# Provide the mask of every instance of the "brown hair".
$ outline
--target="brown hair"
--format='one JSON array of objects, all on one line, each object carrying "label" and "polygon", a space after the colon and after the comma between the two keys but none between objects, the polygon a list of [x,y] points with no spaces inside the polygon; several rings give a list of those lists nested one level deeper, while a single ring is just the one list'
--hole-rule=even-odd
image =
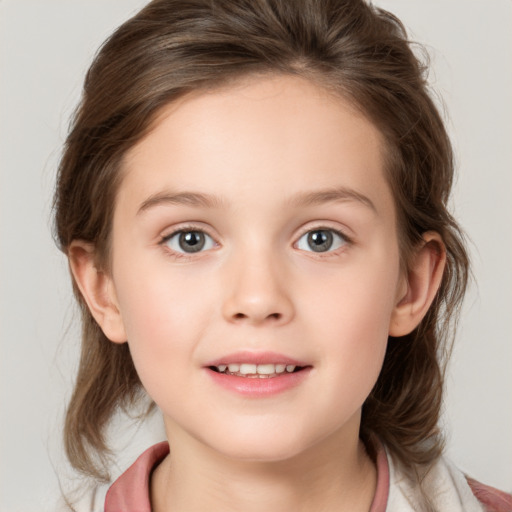
[{"label": "brown hair", "polygon": [[[188,92],[204,88],[218,87],[243,76],[262,73],[291,74],[307,78],[350,100],[380,129],[387,143],[386,169],[397,207],[403,264],[428,230],[439,232],[446,246],[447,264],[441,287],[430,310],[417,329],[402,339],[390,339],[382,372],[363,408],[361,436],[377,435],[405,465],[433,462],[441,453],[442,443],[437,426],[441,407],[444,365],[451,341],[451,329],[466,288],[469,263],[460,230],[446,209],[453,178],[453,163],[451,147],[443,123],[426,87],[425,70],[413,53],[402,24],[392,15],[361,0],[155,0],[124,24],[103,45],[86,76],[82,101],[74,117],[59,169],[55,200],[56,235],[64,253],[72,241],[78,239],[94,243],[103,269],[109,270],[109,237],[123,154],[146,134],[160,108]],[[92,317],[75,286],[83,323],[82,351],[76,384],[66,415],[65,440],[68,457],[75,468],[97,478],[106,478],[107,447],[105,430],[115,411],[135,405],[143,393],[126,344],[110,343]]]}]

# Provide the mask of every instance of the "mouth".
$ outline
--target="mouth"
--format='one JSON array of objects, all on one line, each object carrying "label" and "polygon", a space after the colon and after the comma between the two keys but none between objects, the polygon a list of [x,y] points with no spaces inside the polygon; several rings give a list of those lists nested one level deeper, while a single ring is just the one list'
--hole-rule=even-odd
[{"label": "mouth", "polygon": [[242,363],[235,363],[212,365],[207,368],[217,373],[239,377],[258,379],[269,379],[292,373],[297,373],[308,367],[291,364],[279,363],[268,363],[262,364]]},{"label": "mouth", "polygon": [[307,363],[276,352],[269,352],[239,351],[208,362],[204,367],[213,382],[231,393],[235,393],[244,397],[256,399],[280,395],[300,386],[309,380],[313,366]]}]

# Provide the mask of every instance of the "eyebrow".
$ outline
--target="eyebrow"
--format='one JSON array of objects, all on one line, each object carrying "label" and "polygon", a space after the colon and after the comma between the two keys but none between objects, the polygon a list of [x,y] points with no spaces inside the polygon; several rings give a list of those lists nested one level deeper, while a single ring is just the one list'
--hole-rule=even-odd
[{"label": "eyebrow", "polygon": [[217,208],[222,206],[223,202],[221,199],[213,195],[201,193],[184,191],[184,192],[175,193],[169,192],[160,192],[152,195],[144,201],[138,209],[137,214],[140,214],[155,206],[168,205],[182,205],[207,208]]},{"label": "eyebrow", "polygon": [[[183,205],[195,207],[212,208],[220,208],[225,204],[223,200],[217,196],[203,193],[185,191],[175,193],[164,191],[152,195],[143,202],[137,211],[137,215],[142,213],[155,206],[168,205]],[[327,189],[303,193],[299,193],[291,197],[288,202],[295,207],[306,206],[312,206],[332,202],[343,202],[356,201],[371,209],[376,214],[377,210],[373,202],[366,196],[350,188],[344,187],[336,187]]]},{"label": "eyebrow", "polygon": [[325,203],[334,202],[358,202],[371,209],[375,213],[377,213],[377,209],[369,197],[353,189],[346,187],[338,187],[304,193],[300,193],[295,195],[290,199],[290,203],[295,206],[313,206]]}]

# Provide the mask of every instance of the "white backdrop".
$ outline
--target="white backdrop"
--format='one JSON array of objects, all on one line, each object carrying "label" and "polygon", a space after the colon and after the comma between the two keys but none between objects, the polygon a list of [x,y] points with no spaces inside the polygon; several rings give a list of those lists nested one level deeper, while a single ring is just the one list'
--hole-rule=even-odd
[{"label": "white backdrop", "polygon": [[[50,211],[55,172],[70,113],[78,99],[83,75],[96,49],[112,29],[143,5],[145,0],[0,0],[0,458],[0,511],[5,512],[54,511],[59,491],[57,472],[67,486],[60,442],[62,415],[70,391],[77,354],[77,326],[65,261],[52,243]],[[448,126],[453,136],[460,173],[454,198],[454,209],[473,242],[471,249],[478,288],[473,287],[467,300],[448,381],[445,422],[448,438],[448,452],[461,468],[482,481],[512,492],[512,239],[512,2],[508,0],[378,0],[374,3],[395,12],[404,22],[415,40],[426,44],[433,59],[432,84],[445,100]],[[133,445],[124,450],[117,469],[119,473],[145,446],[163,437],[157,418],[148,432],[137,432]]]}]

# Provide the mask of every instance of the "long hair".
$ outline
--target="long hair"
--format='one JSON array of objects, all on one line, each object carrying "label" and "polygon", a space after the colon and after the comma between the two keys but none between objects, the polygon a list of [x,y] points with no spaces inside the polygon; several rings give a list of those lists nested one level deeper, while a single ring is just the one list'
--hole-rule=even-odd
[{"label": "long hair", "polygon": [[[54,205],[56,239],[65,254],[72,240],[81,239],[95,245],[99,266],[109,272],[110,232],[124,154],[147,133],[161,107],[192,91],[222,87],[244,76],[264,74],[285,74],[303,77],[345,98],[375,124],[384,136],[386,147],[386,174],[397,208],[400,250],[404,268],[425,231],[438,231],[446,247],[447,265],[436,300],[417,329],[405,337],[390,340],[380,377],[363,407],[361,437],[378,436],[393,454],[406,465],[432,462],[441,454],[442,440],[437,428],[442,398],[444,363],[449,352],[452,328],[467,284],[469,264],[462,233],[446,208],[454,173],[451,146],[441,118],[429,93],[424,67],[413,52],[401,22],[391,14],[362,0],[154,0],[121,27],[103,44],[86,76],[82,100],[73,118],[58,173]],[[108,445],[105,432],[114,411],[135,405],[144,393],[126,345],[111,344],[93,319],[75,285],[75,294],[81,308],[83,330],[81,358],[74,391],[67,410],[64,438],[68,457],[77,470],[100,479],[107,479]]]}]

